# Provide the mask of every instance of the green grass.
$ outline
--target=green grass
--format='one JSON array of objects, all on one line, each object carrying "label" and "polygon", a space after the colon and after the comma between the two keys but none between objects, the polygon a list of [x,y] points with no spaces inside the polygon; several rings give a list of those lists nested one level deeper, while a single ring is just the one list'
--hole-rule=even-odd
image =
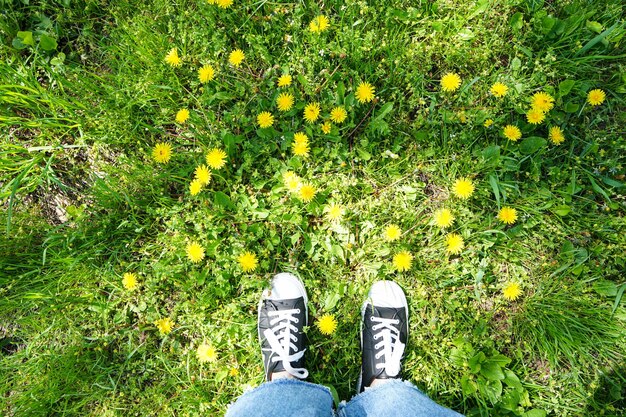
[{"label": "green grass", "polygon": [[[626,412],[624,276],[626,237],[624,186],[626,64],[624,5],[616,1],[494,1],[380,2],[280,3],[237,1],[226,10],[202,1],[37,2],[0,0],[0,225],[0,414],[5,415],[218,415],[247,388],[262,383],[263,373],[256,332],[256,305],[261,292],[276,271],[294,271],[304,280],[310,297],[307,364],[312,382],[333,386],[342,400],[353,395],[359,370],[359,306],[372,282],[392,278],[404,287],[410,303],[411,331],[403,374],[440,403],[470,416],[620,416]],[[214,146],[226,150],[229,161],[198,196],[188,193],[194,169]],[[349,118],[327,135],[302,119],[302,108],[312,100],[321,103],[323,120],[334,106],[344,105]],[[319,193],[308,205],[288,193],[281,176],[288,169],[315,185]],[[539,127],[525,122],[532,95],[541,90],[555,97],[555,107]],[[294,109],[283,114],[276,109],[277,79],[284,71],[293,75]],[[291,139],[302,130],[312,141],[309,158],[292,156]],[[454,196],[451,187],[459,177],[471,178],[477,189],[467,201]],[[333,313],[340,325],[332,336],[323,336],[315,326],[316,316]],[[169,142],[175,151],[167,165],[154,162],[151,151],[157,142]],[[439,81],[446,72],[457,72],[464,82],[456,93],[442,93]],[[462,235],[466,245],[460,256],[445,253],[445,238],[450,231]],[[243,273],[236,260],[245,249],[258,255],[260,266],[252,273]],[[361,81],[376,87],[376,101],[360,105],[353,94]],[[433,212],[443,207],[451,209],[456,221],[445,231],[434,225]],[[194,351],[203,341],[217,348],[218,361],[200,364]],[[396,272],[390,260],[403,249],[415,256],[410,271]],[[332,27],[319,35],[307,30],[309,22],[320,13],[330,17]],[[328,222],[324,209],[332,201],[342,204],[346,213],[339,225]],[[191,240],[205,247],[205,261],[192,265],[184,249]],[[218,70],[214,81],[200,85],[196,71],[208,62]],[[496,218],[503,205],[517,209],[518,221],[509,227]],[[606,91],[606,102],[595,108],[586,103],[587,93],[596,87]],[[508,282],[519,282],[523,293],[515,302],[504,299],[502,290]],[[384,242],[381,231],[395,223],[405,232],[397,242]],[[524,139],[511,143],[500,132],[507,124],[519,125]],[[235,70],[227,62],[228,53],[236,47],[246,52],[244,64]],[[271,129],[258,129],[256,115],[270,110],[277,121]],[[153,322],[167,316],[176,322],[171,334],[161,336]],[[136,272],[140,287],[131,293],[121,285],[124,272]],[[162,60],[173,46],[183,58],[183,66],[173,69]],[[556,146],[547,139],[550,125],[562,127],[567,140]],[[506,98],[494,99],[488,90],[498,80],[510,87]],[[192,117],[182,126],[173,121],[180,108],[189,108]]]}]

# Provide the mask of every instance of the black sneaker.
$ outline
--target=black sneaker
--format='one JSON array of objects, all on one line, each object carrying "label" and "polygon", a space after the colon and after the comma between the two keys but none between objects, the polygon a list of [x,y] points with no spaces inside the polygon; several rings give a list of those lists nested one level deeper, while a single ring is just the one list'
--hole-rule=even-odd
[{"label": "black sneaker", "polygon": [[305,288],[301,281],[295,276],[289,273],[281,273],[274,276],[271,283],[271,288],[264,290],[258,308],[258,334],[264,360],[265,378],[270,382],[272,373],[285,371],[299,379],[304,379],[308,376],[308,372],[304,367],[305,344],[303,331],[303,327],[307,325],[308,317],[307,304],[308,300]]},{"label": "black sneaker", "polygon": [[400,378],[400,370],[408,335],[408,307],[405,295],[399,285],[392,281],[378,281],[372,285],[367,298],[362,307],[361,336],[362,361],[361,374],[357,386],[357,393],[363,392],[376,379]]}]

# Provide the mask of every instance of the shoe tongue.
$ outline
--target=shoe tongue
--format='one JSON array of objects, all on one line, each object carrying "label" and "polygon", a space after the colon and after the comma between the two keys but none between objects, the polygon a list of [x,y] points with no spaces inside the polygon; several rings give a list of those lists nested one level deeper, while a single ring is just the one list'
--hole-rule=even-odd
[{"label": "shoe tongue", "polygon": [[284,310],[297,308],[299,300],[304,300],[301,296],[300,298],[290,299],[266,299],[266,303],[271,304],[275,310]]},{"label": "shoe tongue", "polygon": [[383,318],[388,319],[401,318],[399,317],[402,311],[404,311],[404,308],[383,307],[379,306],[374,306],[375,314],[373,314],[374,316]]}]

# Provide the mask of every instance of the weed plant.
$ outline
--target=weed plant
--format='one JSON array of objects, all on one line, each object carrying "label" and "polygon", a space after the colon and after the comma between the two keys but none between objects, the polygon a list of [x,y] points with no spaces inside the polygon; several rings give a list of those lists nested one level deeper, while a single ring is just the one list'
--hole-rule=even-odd
[{"label": "weed plant", "polygon": [[[624,186],[626,64],[624,4],[618,1],[545,1],[539,0],[283,3],[217,0],[37,2],[0,0],[0,221],[0,414],[10,416],[53,415],[220,415],[244,390],[262,383],[263,372],[256,332],[256,304],[273,274],[288,270],[302,277],[310,296],[307,362],[311,381],[329,386],[340,400],[353,396],[360,365],[358,339],[360,305],[370,285],[378,279],[395,279],[408,293],[411,324],[403,375],[440,403],[470,416],[620,416],[626,411],[624,274],[626,237]],[[324,334],[317,324],[322,315],[336,320],[337,328]]]}]

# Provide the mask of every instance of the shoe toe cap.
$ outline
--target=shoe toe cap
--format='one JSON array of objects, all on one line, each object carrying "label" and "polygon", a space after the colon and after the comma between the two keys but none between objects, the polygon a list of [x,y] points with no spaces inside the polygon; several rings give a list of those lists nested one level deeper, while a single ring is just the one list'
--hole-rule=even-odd
[{"label": "shoe toe cap", "polygon": [[397,308],[407,308],[407,304],[405,294],[399,285],[392,281],[378,281],[373,284],[369,292],[368,298],[374,306],[380,307]]},{"label": "shoe toe cap", "polygon": [[279,273],[272,278],[270,299],[294,299],[302,297],[306,300],[306,292],[302,283],[296,276],[290,273]]}]

